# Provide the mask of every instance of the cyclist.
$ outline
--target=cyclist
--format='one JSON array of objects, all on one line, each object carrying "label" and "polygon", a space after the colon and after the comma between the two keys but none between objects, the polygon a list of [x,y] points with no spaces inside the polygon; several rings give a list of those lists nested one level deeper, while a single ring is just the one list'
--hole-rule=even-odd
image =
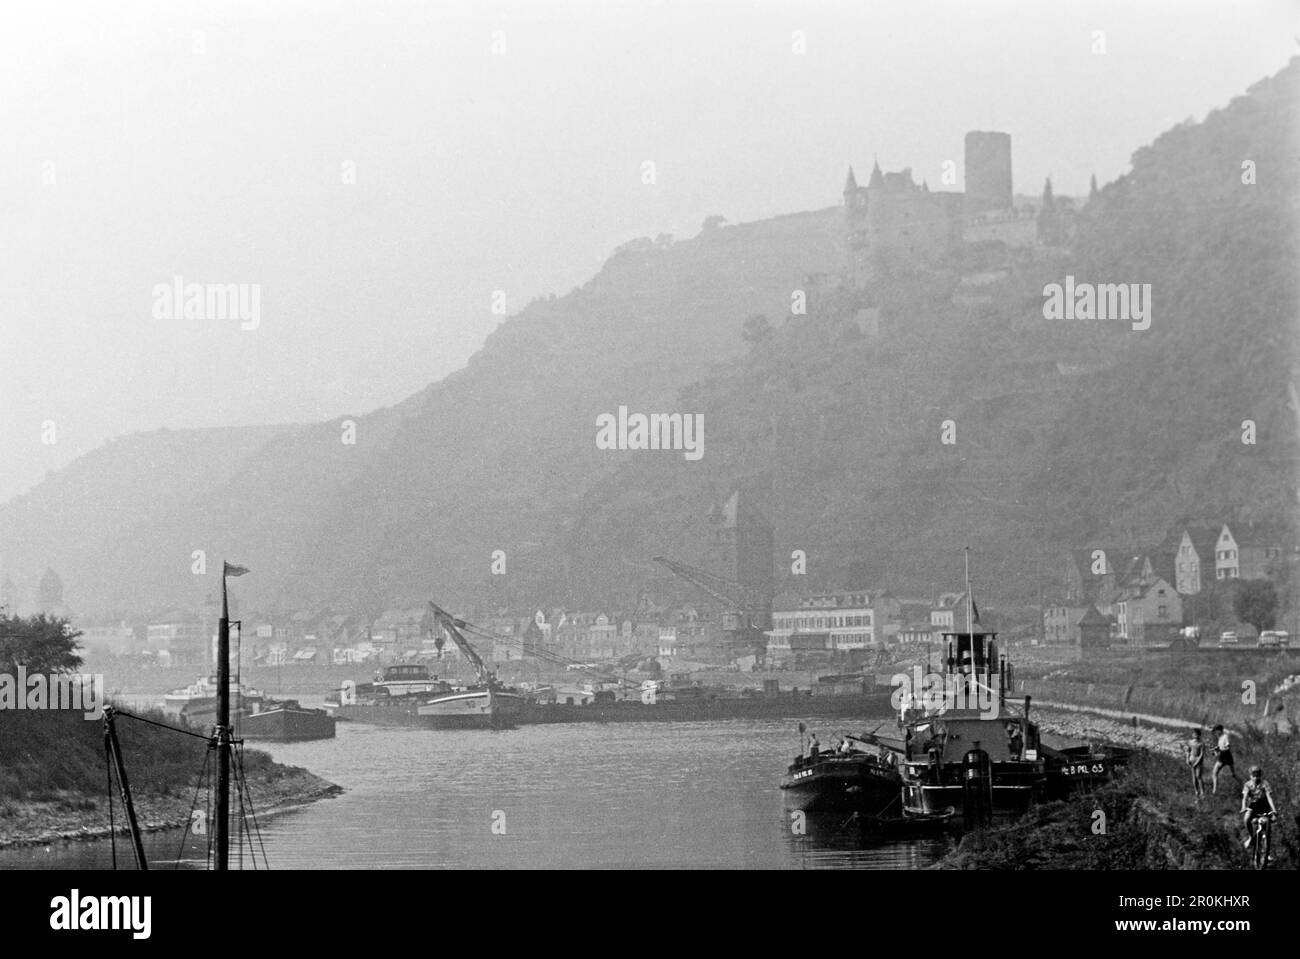
[{"label": "cyclist", "polygon": [[1245,846],[1248,850],[1255,841],[1251,822],[1259,816],[1270,813],[1276,815],[1277,811],[1269,783],[1263,779],[1261,766],[1253,765],[1250,770],[1250,776],[1243,787],[1242,796],[1242,805],[1243,821],[1247,831]]}]

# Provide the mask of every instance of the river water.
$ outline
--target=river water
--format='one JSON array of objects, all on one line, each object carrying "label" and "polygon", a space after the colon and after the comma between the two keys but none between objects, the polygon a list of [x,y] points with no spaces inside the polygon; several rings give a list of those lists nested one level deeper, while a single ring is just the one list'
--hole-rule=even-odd
[{"label": "river water", "polygon": [[[797,836],[777,785],[787,763],[799,748],[799,733],[790,721],[538,725],[503,731],[429,731],[340,723],[335,740],[289,744],[257,744],[279,761],[305,767],[347,790],[340,796],[260,819],[261,834],[270,868],[355,869],[401,868],[921,868],[941,857],[953,840],[940,837],[890,842],[864,833],[843,815],[808,817],[805,834]],[[111,868],[111,844],[99,841],[0,852],[0,868]],[[156,867],[177,866],[181,835],[177,832],[146,836],[147,854]],[[203,848],[192,841],[179,866],[203,868]],[[118,860],[130,867],[130,848],[118,840]],[[828,725],[823,742],[837,731]]]}]

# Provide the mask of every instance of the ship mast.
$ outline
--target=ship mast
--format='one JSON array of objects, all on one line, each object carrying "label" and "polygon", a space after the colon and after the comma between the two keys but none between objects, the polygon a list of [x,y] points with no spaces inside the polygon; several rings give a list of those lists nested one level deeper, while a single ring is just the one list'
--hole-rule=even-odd
[{"label": "ship mast", "polygon": [[241,576],[248,572],[248,568],[223,561],[222,580],[222,604],[218,630],[217,669],[217,723],[215,733],[218,756],[217,794],[215,801],[216,828],[215,833],[215,869],[221,871],[228,870],[229,840],[229,804],[232,731],[230,724],[229,616],[227,586],[227,576]]},{"label": "ship mast", "polygon": [[215,804],[216,828],[215,842],[216,846],[215,869],[222,872],[228,870],[229,810],[230,743],[229,674],[229,618],[226,577],[228,564],[223,563],[222,584],[222,605],[218,633],[217,666],[217,725],[216,730],[218,761],[217,792]]}]

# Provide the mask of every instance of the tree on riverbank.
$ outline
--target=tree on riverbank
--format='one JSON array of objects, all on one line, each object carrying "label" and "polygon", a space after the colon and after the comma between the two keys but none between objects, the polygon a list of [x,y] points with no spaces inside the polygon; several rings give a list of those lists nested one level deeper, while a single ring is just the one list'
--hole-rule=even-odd
[{"label": "tree on riverbank", "polygon": [[21,617],[0,613],[0,671],[15,675],[19,666],[23,666],[28,673],[43,673],[48,674],[74,671],[82,665],[82,658],[77,651],[77,640],[81,633],[73,628],[67,619],[41,614],[28,617]]},{"label": "tree on riverbank", "polygon": [[1278,598],[1276,590],[1272,582],[1268,580],[1247,580],[1239,584],[1233,599],[1233,611],[1239,619],[1252,625],[1260,632],[1273,628],[1278,606]]}]

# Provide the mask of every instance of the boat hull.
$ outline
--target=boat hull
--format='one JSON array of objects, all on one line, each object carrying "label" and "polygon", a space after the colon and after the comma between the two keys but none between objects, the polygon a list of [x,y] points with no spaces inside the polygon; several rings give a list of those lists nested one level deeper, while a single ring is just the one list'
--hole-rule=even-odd
[{"label": "boat hull", "polygon": [[1048,768],[1048,793],[1050,798],[1064,798],[1093,790],[1113,780],[1124,772],[1131,754],[1129,749],[1122,747],[1091,748],[1087,746],[1079,746],[1056,751]]},{"label": "boat hull", "polygon": [[416,712],[419,725],[434,728],[503,728],[516,725],[523,711],[524,698],[517,693],[494,690],[471,690],[463,692],[440,696],[418,706]]},{"label": "boat hull", "polygon": [[330,714],[338,720],[376,725],[440,729],[478,729],[509,728],[518,724],[524,708],[524,698],[517,693],[497,690],[490,695],[485,690],[471,690],[451,694],[392,697],[377,702],[341,705],[326,704]]},{"label": "boat hull", "polygon": [[336,720],[321,710],[274,708],[246,716],[240,723],[240,734],[246,739],[287,742],[336,738]]},{"label": "boat hull", "polygon": [[[938,776],[933,765],[910,765],[903,772],[903,801],[906,812],[924,815],[939,815],[953,809],[957,818],[962,817],[966,799],[962,781],[965,771],[962,763],[944,763]],[[1019,816],[1047,797],[1047,774],[1043,762],[1026,763],[996,763],[992,765],[989,806],[994,817]]]},{"label": "boat hull", "polygon": [[858,812],[871,817],[879,817],[892,809],[896,814],[900,802],[901,778],[897,771],[869,756],[832,756],[814,761],[806,761],[791,767],[780,784],[787,807],[810,812]]}]

